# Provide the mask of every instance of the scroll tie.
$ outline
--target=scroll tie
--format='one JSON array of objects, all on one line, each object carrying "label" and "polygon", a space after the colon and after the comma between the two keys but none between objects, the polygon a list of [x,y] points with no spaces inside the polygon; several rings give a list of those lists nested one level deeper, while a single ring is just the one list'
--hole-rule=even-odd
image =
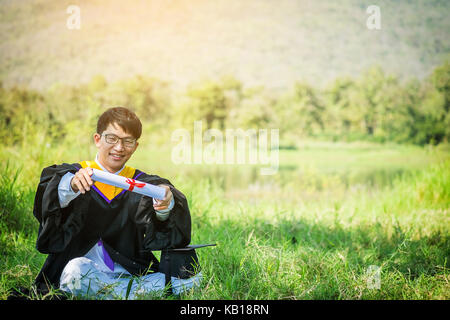
[{"label": "scroll tie", "polygon": [[127,178],[126,181],[130,186],[129,185],[128,191],[131,191],[135,188],[133,187],[142,188],[145,186],[145,183],[138,183],[133,179]]}]

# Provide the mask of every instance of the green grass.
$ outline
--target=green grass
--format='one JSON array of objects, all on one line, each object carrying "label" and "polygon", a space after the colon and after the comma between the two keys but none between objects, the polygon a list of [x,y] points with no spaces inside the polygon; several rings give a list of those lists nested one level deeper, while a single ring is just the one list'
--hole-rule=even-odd
[{"label": "green grass", "polygon": [[[198,253],[204,276],[201,288],[183,295],[179,299],[450,299],[449,272],[450,241],[449,236],[450,164],[448,151],[441,147],[431,149],[397,145],[310,143],[297,150],[282,150],[280,154],[280,174],[266,179],[251,174],[252,168],[245,166],[220,167],[216,166],[174,166],[170,161],[170,153],[160,148],[161,157],[154,157],[145,144],[135,155],[130,164],[168,178],[187,196],[193,220],[192,243],[218,243],[217,247],[199,249]],[[30,163],[27,170],[23,165],[18,175],[13,163],[19,168],[21,162],[17,159],[8,166],[2,165],[0,234],[0,299],[5,299],[10,288],[16,286],[30,286],[46,257],[33,249],[38,227],[31,213],[35,184],[40,170],[37,163]],[[41,159],[47,165],[61,160],[71,154],[83,153],[90,158],[92,149],[84,150],[60,150]],[[381,267],[380,289],[370,289],[369,266]],[[22,173],[31,169],[36,171],[26,183]],[[233,175],[244,177],[235,191],[231,188],[236,180]],[[361,172],[349,178],[353,171]]]},{"label": "green grass", "polygon": [[[299,206],[266,203],[255,206],[240,204],[237,209],[234,203],[222,202],[222,206],[214,206],[214,211],[219,209],[221,217],[208,224],[209,237],[199,237],[199,241],[210,241],[216,238],[220,245],[214,250],[202,252],[202,258],[208,262],[208,272],[211,285],[198,295],[192,297],[222,299],[420,299],[449,299],[448,273],[449,239],[448,231],[449,223],[448,218],[449,162],[419,174],[410,179],[400,180],[390,189],[377,191],[371,198],[364,194],[334,204],[315,202]],[[371,290],[367,288],[367,270],[372,264],[381,267],[381,290]],[[427,195],[423,195],[420,186],[429,186]],[[197,230],[202,230],[202,225],[195,224]],[[210,216],[217,216],[217,212],[211,212]],[[442,185],[432,189],[435,184]]]},{"label": "green grass", "polygon": [[[338,76],[356,76],[373,64],[404,78],[425,77],[449,55],[447,10],[449,3],[441,1],[379,1],[383,29],[376,31],[366,29],[367,2],[351,0],[340,3],[280,1],[179,1],[167,6],[164,1],[138,1],[124,7],[122,1],[101,0],[82,2],[82,29],[77,31],[66,29],[67,7],[72,1],[0,1],[0,59],[0,80],[6,88],[17,84],[44,90],[56,85],[42,97],[28,91],[4,94],[6,114],[13,123],[3,128],[7,143],[0,146],[0,299],[5,299],[12,287],[31,285],[46,257],[34,249],[38,226],[32,214],[34,195],[42,168],[51,164],[93,159],[96,152],[90,137],[79,132],[92,132],[96,115],[104,104],[138,105],[148,112],[141,90],[150,90],[158,105],[178,113],[180,93],[190,84],[227,75],[234,76],[249,89],[262,84],[268,97],[276,97],[297,81],[305,81],[319,88]],[[187,196],[193,219],[193,243],[218,243],[217,247],[200,249],[198,253],[205,277],[202,288],[181,297],[199,299],[450,299],[448,267],[449,248],[450,152],[448,145],[419,147],[406,145],[362,143],[299,142],[297,134],[291,136],[299,149],[280,149],[280,168],[275,176],[260,176],[258,165],[174,165],[171,160],[172,144],[163,141],[173,128],[165,126],[165,117],[146,123],[140,147],[128,165],[168,178]],[[167,81],[171,88],[167,92],[157,85],[144,85],[137,81],[118,83],[103,90],[98,73],[111,82],[141,74]],[[368,286],[370,265],[381,267],[381,288],[371,290]],[[57,83],[78,84],[92,82],[84,89],[57,87]],[[54,127],[42,128],[48,114],[54,121]],[[414,103],[439,103],[418,97]],[[48,135],[63,128],[63,132],[52,140]],[[27,119],[28,111],[41,116]],[[32,293],[34,299],[45,298]],[[47,107],[56,113],[46,113]]]}]

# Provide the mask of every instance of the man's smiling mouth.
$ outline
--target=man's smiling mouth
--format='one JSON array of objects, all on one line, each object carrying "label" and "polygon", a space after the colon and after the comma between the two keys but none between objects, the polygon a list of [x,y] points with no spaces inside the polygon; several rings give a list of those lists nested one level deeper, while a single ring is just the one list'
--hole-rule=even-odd
[{"label": "man's smiling mouth", "polygon": [[124,157],[124,155],[110,154],[110,155],[113,159],[114,160],[122,160]]}]

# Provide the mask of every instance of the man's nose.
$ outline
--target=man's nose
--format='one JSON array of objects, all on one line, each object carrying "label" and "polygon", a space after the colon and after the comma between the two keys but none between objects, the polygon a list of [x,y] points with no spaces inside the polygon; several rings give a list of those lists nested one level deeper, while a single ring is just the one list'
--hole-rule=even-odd
[{"label": "man's nose", "polygon": [[114,145],[114,149],[116,150],[120,150],[121,151],[125,149],[124,144],[124,142],[123,141],[119,139],[117,143]]}]

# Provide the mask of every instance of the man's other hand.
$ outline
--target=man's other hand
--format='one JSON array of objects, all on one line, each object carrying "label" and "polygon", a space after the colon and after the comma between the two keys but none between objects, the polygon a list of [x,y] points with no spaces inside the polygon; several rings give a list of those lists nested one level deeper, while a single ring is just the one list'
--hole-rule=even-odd
[{"label": "man's other hand", "polygon": [[173,197],[173,195],[168,185],[162,185],[164,184],[158,186],[166,189],[166,191],[165,196],[163,200],[156,200],[155,198],[155,202],[153,206],[155,210],[163,210],[167,209]]},{"label": "man's other hand", "polygon": [[83,168],[78,171],[74,176],[71,181],[71,187],[74,192],[78,192],[79,191],[83,194],[87,191],[89,191],[91,186],[95,183],[93,181],[91,178],[93,172],[92,168],[87,167],[89,168]]}]

